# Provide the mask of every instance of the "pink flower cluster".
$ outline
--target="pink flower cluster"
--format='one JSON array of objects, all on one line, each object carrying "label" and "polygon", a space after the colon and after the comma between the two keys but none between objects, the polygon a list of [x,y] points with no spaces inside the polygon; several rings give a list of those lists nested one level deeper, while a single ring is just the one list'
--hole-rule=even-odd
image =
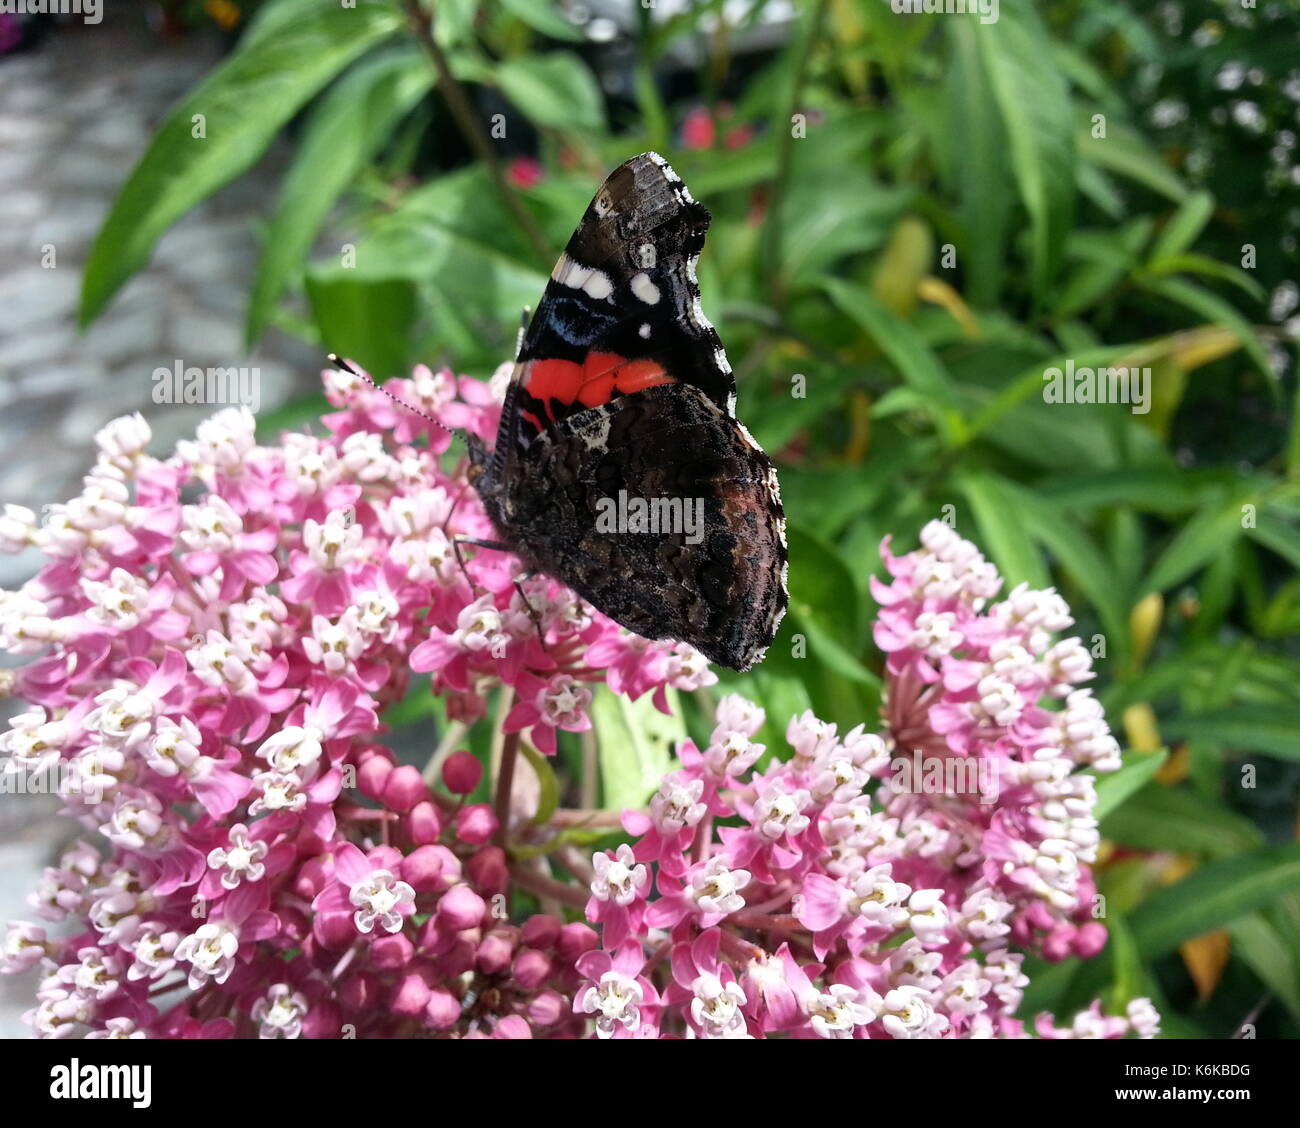
[{"label": "pink flower cluster", "polygon": [[[518,562],[501,552],[457,550],[456,538],[493,535],[459,463],[449,474],[439,462],[451,436],[352,375],[328,371],[325,435],[285,434],[276,445],[259,444],[247,409],[220,411],[164,461],[146,454],[151,432],[139,415],[116,420],[96,437],[100,455],[81,493],[38,525],[31,511],[8,505],[0,518],[0,550],[39,547],[49,563],[18,591],[0,593],[0,646],[31,661],[0,673],[0,693],[29,703],[0,738],[6,770],[48,779],[90,837],[73,845],[31,898],[38,918],[63,925],[57,938],[33,922],[10,926],[5,970],[43,969],[31,1023],[40,1036],[390,1035],[451,1031],[472,1035],[573,1034],[583,1027],[566,1003],[578,979],[572,962],[596,940],[588,926],[542,915],[514,926],[506,909],[509,879],[493,807],[464,801],[471,787],[432,788],[453,749],[442,749],[425,770],[395,763],[379,714],[408,693],[411,671],[427,671],[451,719],[472,724],[501,685],[514,695],[504,728],[551,754],[558,729],[585,730],[592,684],[666,703],[666,689],[694,690],[717,680],[693,648],[635,638],[543,577],[518,584]],[[442,424],[494,436],[499,388],[423,368],[388,389]]]},{"label": "pink flower cluster", "polygon": [[[736,694],[722,698],[708,748],[682,747],[680,769],[665,778],[648,812],[625,812],[623,826],[638,841],[596,858],[587,917],[602,926],[601,947],[577,964],[588,980],[574,1007],[595,1017],[598,1037],[1022,1037],[1023,959],[1028,950],[1053,959],[1097,954],[1107,935],[1092,913],[1095,892],[1088,869],[1098,847],[1094,778],[1079,768],[1117,769],[1118,749],[1090,692],[1073,688],[1092,676],[1089,655],[1076,638],[1053,643],[1052,634],[1073,622],[1058,594],[1019,587],[991,606],[1002,582],[995,568],[941,522],[932,522],[922,533],[923,549],[898,559],[882,548],[892,583],[874,585],[881,609],[874,636],[888,658],[884,736],[857,727],[843,735],[808,713],[790,720],[785,736],[794,754],[754,771],[766,749],[753,741],[764,721],[763,711]],[[1154,1036],[1160,1020],[1147,999],[1136,999],[1125,1017],[1103,1017],[1095,1004],[1062,1030],[1040,1015],[1035,1030],[1043,1037]],[[1064,710],[1042,708],[1043,697],[1065,698]]]},{"label": "pink flower cluster", "polygon": [[[8,505],[0,517],[0,551],[39,547],[48,563],[18,591],[0,593],[0,644],[29,663],[0,673],[0,694],[28,702],[0,738],[6,771],[48,777],[84,833],[47,872],[30,901],[38,921],[9,925],[0,970],[41,974],[29,1023],[41,1037],[902,1037],[1019,1036],[1024,953],[1093,955],[1104,942],[1088,868],[1097,847],[1091,774],[1119,763],[1096,700],[1076,686],[1091,675],[1080,644],[1050,639],[1070,621],[1056,594],[1018,589],[986,608],[1001,583],[993,568],[942,524],[927,527],[922,550],[888,562],[876,640],[888,656],[885,733],[837,731],[808,714],[789,722],[790,759],[763,756],[761,709],[735,694],[722,698],[707,748],[686,744],[647,808],[621,815],[633,843],[585,859],[571,829],[611,824],[602,812],[559,809],[539,827],[537,788],[511,787],[521,751],[554,754],[558,731],[585,732],[593,690],[651,699],[666,712],[668,690],[697,691],[717,681],[695,650],[632,636],[545,577],[523,580],[513,557],[462,543],[494,534],[458,463],[444,467],[450,437],[431,420],[493,438],[501,387],[422,368],[385,386],[418,414],[350,375],[328,371],[324,435],[290,434],[259,444],[248,411],[220,411],[163,461],[145,453],[151,434],[140,416],[117,420],[97,436],[100,455],[80,494],[38,525],[32,512]],[[384,743],[386,708],[423,691],[442,700],[449,730],[424,767],[401,763]],[[1159,1017],[1140,999],[1119,1019],[1090,1008],[1061,1030],[1042,1015],[1034,1028],[1041,1037],[1153,1035]],[[495,802],[476,802],[483,765],[456,745],[495,701]],[[528,916],[513,904],[525,892],[540,911]]]}]

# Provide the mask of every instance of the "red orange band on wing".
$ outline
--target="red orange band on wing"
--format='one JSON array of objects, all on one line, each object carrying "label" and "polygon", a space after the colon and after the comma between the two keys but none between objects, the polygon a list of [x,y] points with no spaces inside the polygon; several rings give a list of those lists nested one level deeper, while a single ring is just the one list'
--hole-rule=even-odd
[{"label": "red orange band on wing", "polygon": [[544,404],[548,415],[555,421],[551,400],[564,404],[580,403],[587,408],[608,403],[615,393],[630,394],[650,387],[676,382],[656,361],[649,359],[628,359],[613,353],[593,352],[586,357],[583,364],[559,359],[530,360],[523,382],[526,391]]}]

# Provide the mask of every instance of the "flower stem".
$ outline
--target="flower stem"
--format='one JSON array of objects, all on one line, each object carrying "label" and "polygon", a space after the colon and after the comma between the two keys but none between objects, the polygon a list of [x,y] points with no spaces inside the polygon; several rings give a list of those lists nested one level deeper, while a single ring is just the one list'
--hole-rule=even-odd
[{"label": "flower stem", "polygon": [[404,0],[404,5],[417,39],[434,66],[439,89],[463,136],[487,168],[498,193],[532,246],[541,264],[548,268],[556,258],[556,253],[509,183],[489,137],[485,134],[468,95],[453,74],[448,60],[433,34],[433,15],[422,8],[418,0]]},{"label": "flower stem", "polygon": [[498,825],[496,833],[496,844],[504,849],[506,845],[510,807],[510,801],[515,769],[520,745],[520,734],[516,732],[506,734],[502,747],[500,764],[497,776],[494,810]]}]

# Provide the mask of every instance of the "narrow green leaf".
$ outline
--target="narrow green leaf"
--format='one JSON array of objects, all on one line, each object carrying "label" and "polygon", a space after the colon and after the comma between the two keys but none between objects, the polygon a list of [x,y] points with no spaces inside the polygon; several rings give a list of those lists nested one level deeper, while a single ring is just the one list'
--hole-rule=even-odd
[{"label": "narrow green leaf", "polygon": [[1073,220],[1075,184],[1074,173],[1073,111],[1065,82],[1053,58],[1050,37],[1029,7],[1007,7],[997,24],[977,27],[977,42],[997,108],[1005,127],[1015,182],[1030,219],[1034,287],[1042,294],[1058,270],[1066,234]]},{"label": "narrow green leaf", "polygon": [[1165,749],[1154,752],[1141,752],[1129,751],[1123,755],[1123,765],[1118,771],[1098,776],[1096,785],[1097,801],[1093,811],[1094,816],[1099,822],[1121,807],[1127,800],[1143,788],[1155,775],[1168,756]]},{"label": "narrow green leaf", "polygon": [[1300,530],[1285,520],[1276,509],[1267,507],[1259,514],[1256,526],[1245,529],[1247,535],[1284,558],[1296,568],[1300,570]]},{"label": "narrow green leaf", "polygon": [[860,327],[881,350],[903,379],[926,397],[937,429],[951,443],[961,442],[965,425],[957,411],[954,386],[942,364],[913,327],[881,303],[866,288],[829,276],[821,282],[832,301]]},{"label": "narrow green leaf", "polygon": [[306,287],[314,318],[320,327],[328,350],[352,359],[380,378],[407,374],[413,357],[413,331],[417,310],[415,289],[408,280],[397,278],[378,279],[350,276],[350,272],[338,271],[331,274],[308,274]]},{"label": "narrow green leaf", "polygon": [[1283,894],[1300,889],[1300,843],[1224,859],[1208,863],[1174,885],[1157,891],[1132,914],[1130,921],[1137,945],[1148,962],[1172,951],[1184,941],[1225,926],[1266,905]]},{"label": "narrow green leaf", "polygon": [[[82,325],[90,324],[126,280],[144,265],[161,235],[186,212],[255,163],[284,123],[333,76],[355,58],[402,26],[397,9],[382,0],[356,0],[356,7],[321,5],[303,9],[293,20],[286,18],[236,51],[206,77],[167,118],[121,190],[95,242],[84,272],[80,318]],[[201,115],[203,137],[197,137],[196,115]]]},{"label": "narrow green leaf", "polygon": [[549,822],[558,805],[559,792],[558,783],[552,764],[552,758],[543,755],[526,743],[520,743],[520,750],[536,774],[539,782],[538,810],[531,821],[535,825],[544,825]]},{"label": "narrow green leaf", "polygon": [[1025,581],[1035,588],[1046,588],[1050,582],[1046,568],[1026,526],[1023,513],[1015,503],[1014,492],[1002,478],[986,472],[961,472],[955,480],[971,507],[979,530],[978,542],[987,551],[1006,578],[1008,588]]},{"label": "narrow green leaf", "polygon": [[1217,858],[1234,855],[1263,846],[1263,836],[1251,821],[1188,790],[1165,787],[1152,783],[1110,812],[1102,824],[1102,835],[1126,846],[1143,850],[1182,850]]},{"label": "narrow green leaf", "polygon": [[386,141],[398,120],[431,88],[435,74],[424,56],[414,48],[366,61],[346,76],[313,110],[305,128],[267,230],[248,309],[246,336],[249,347],[264,331],[273,308],[293,272],[300,267],[333,203]]},{"label": "narrow green leaf", "polygon": [[1234,751],[1263,753],[1287,760],[1300,761],[1300,706],[1254,706],[1240,705],[1202,713],[1178,715],[1162,723],[1162,732],[1172,739],[1197,739],[1222,743]]},{"label": "narrow green leaf", "polygon": [[1217,501],[1206,505],[1178,532],[1153,565],[1144,584],[1143,592],[1166,592],[1230,549],[1242,532],[1240,505],[1235,500],[1230,502]]},{"label": "narrow green leaf", "polygon": [[1188,196],[1188,189],[1164,161],[1155,147],[1138,133],[1110,122],[1106,138],[1092,138],[1086,130],[1078,135],[1078,152],[1083,159],[1101,168],[1131,179],[1176,202],[1180,202]]},{"label": "narrow green leaf", "polygon": [[1157,261],[1167,256],[1179,254],[1187,250],[1195,241],[1209,220],[1214,208],[1214,197],[1206,191],[1196,191],[1189,195],[1170,218],[1152,246],[1148,261]]},{"label": "narrow green leaf", "polygon": [[1197,314],[1235,334],[1248,355],[1266,379],[1268,387],[1274,388],[1276,383],[1268,356],[1253,326],[1229,303],[1217,295],[1196,284],[1180,278],[1150,278],[1143,283],[1146,289]]},{"label": "narrow green leaf", "polygon": [[1294,937],[1287,938],[1265,913],[1254,913],[1242,917],[1228,926],[1234,950],[1284,1003],[1294,1016],[1300,1018],[1300,954],[1294,944]]}]

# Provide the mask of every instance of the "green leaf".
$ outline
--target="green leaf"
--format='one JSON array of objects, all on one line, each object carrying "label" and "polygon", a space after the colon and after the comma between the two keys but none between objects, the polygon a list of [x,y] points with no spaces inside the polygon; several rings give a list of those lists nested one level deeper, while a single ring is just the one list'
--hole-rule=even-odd
[{"label": "green leaf", "polygon": [[952,175],[960,200],[959,218],[963,228],[964,276],[970,289],[968,300],[981,307],[995,304],[1005,262],[1012,199],[1006,137],[1000,117],[986,111],[993,99],[987,76],[980,63],[975,30],[970,20],[944,20],[951,44],[951,66],[948,71],[946,108],[952,116],[951,135],[953,140]]},{"label": "green leaf", "polygon": [[1101,824],[1104,837],[1136,849],[1162,851],[1179,850],[1205,854],[1215,858],[1233,855],[1257,848],[1263,844],[1262,835],[1251,821],[1189,791],[1150,784],[1112,811]]},{"label": "green leaf", "polygon": [[1256,526],[1245,530],[1247,535],[1284,558],[1295,568],[1300,569],[1300,530],[1284,520],[1276,509],[1266,507],[1260,515]]},{"label": "green leaf", "polygon": [[1145,268],[1148,274],[1154,276],[1183,273],[1197,274],[1218,279],[1232,284],[1258,303],[1267,300],[1267,290],[1245,271],[1200,254],[1182,253],[1151,260]]},{"label": "green leaf", "polygon": [[1053,58],[1049,36],[1029,7],[1007,8],[996,25],[979,25],[976,40],[998,111],[1004,124],[1014,179],[1030,219],[1033,285],[1041,294],[1059,268],[1064,241],[1073,219],[1075,184],[1074,118],[1066,84]]},{"label": "green leaf", "polygon": [[968,425],[966,437],[967,441],[987,430],[1013,408],[1036,397],[1041,403],[1047,370],[1053,368],[1064,369],[1068,361],[1073,361],[1077,368],[1107,365],[1127,351],[1127,346],[1119,345],[1066,353],[1042,360],[1021,371],[1002,387],[995,396],[981,408]]},{"label": "green leaf", "polygon": [[1263,753],[1287,760],[1300,761],[1300,706],[1247,706],[1243,705],[1200,713],[1176,716],[1162,723],[1162,732],[1173,739],[1207,740],[1221,743],[1236,751]]},{"label": "green leaf", "polygon": [[1098,776],[1096,784],[1097,801],[1092,814],[1099,822],[1119,808],[1151,780],[1168,757],[1165,749],[1154,752],[1126,752],[1123,757],[1123,765],[1118,771]]},{"label": "green leaf", "polygon": [[520,750],[536,774],[539,782],[538,810],[531,821],[535,825],[545,825],[549,822],[558,805],[559,789],[551,758],[543,755],[525,742],[520,742]]},{"label": "green leaf", "polygon": [[1206,191],[1195,191],[1187,197],[1166,224],[1151,249],[1149,260],[1153,262],[1186,251],[1195,241],[1209,220],[1214,208],[1214,197]]},{"label": "green leaf", "polygon": [[1234,500],[1227,503],[1217,501],[1207,504],[1180,530],[1154,563],[1143,587],[1143,593],[1167,591],[1230,549],[1242,532],[1240,505]]},{"label": "green leaf", "polygon": [[1046,547],[1056,559],[1058,569],[1071,577],[1099,614],[1104,630],[1118,650],[1127,651],[1129,630],[1124,585],[1114,569],[1081,526],[1072,522],[1062,521],[1059,509],[1043,501],[1037,494],[1016,486],[1010,490],[1011,501],[1023,514],[1028,531],[1034,541]]},{"label": "green leaf", "polygon": [[964,433],[964,423],[957,411],[954,387],[942,364],[913,327],[881,303],[865,288],[837,278],[824,278],[822,284],[832,301],[869,336],[908,384],[916,388],[930,404],[930,413],[939,432],[951,443],[960,442]]},{"label": "green leaf", "polygon": [[[356,0],[356,7],[345,8],[328,4],[303,9],[293,20],[285,19],[241,47],[200,82],[163,124],[116,199],[92,249],[83,278],[80,318],[83,327],[95,318],[125,281],[146,263],[158,239],[178,218],[257,161],[281,127],[314,94],[349,62],[402,26],[397,9],[381,0]],[[205,137],[193,137],[193,117],[202,114]]]},{"label": "green leaf", "polygon": [[662,777],[669,769],[676,744],[686,738],[685,722],[677,705],[675,691],[669,691],[670,716],[660,713],[654,706],[651,693],[634,702],[598,686],[593,695],[590,712],[598,737],[604,807],[613,810],[641,806],[656,789]]},{"label": "green leaf", "polygon": [[1178,278],[1148,278],[1143,284],[1147,290],[1188,309],[1236,335],[1248,355],[1265,378],[1269,388],[1275,388],[1276,381],[1268,356],[1253,326],[1229,303],[1215,294],[1194,283]]},{"label": "green leaf", "polygon": [[1300,958],[1294,936],[1287,937],[1265,913],[1254,913],[1240,918],[1228,926],[1234,950],[1284,1003],[1295,1017],[1300,1017]]},{"label": "green leaf", "polygon": [[400,278],[376,279],[349,276],[350,272],[339,271],[329,275],[312,273],[307,276],[307,292],[315,320],[321,327],[328,350],[355,361],[379,378],[404,375],[409,371],[413,349],[413,332],[417,308],[415,289],[409,281]]},{"label": "green leaf", "polygon": [[556,52],[544,55],[520,57],[504,61],[495,69],[495,78],[502,91],[518,110],[536,125],[559,130],[604,132],[605,126],[604,102],[601,92],[589,69],[578,56],[565,52]]},{"label": "green leaf", "polygon": [[1300,889],[1300,843],[1210,862],[1175,884],[1153,893],[1130,917],[1134,939],[1148,962],[1174,950],[1181,942],[1228,925],[1285,894]]},{"label": "green leaf", "polygon": [[972,508],[979,531],[978,543],[987,551],[1006,578],[1008,588],[1025,581],[1035,588],[1046,588],[1050,581],[1042,559],[1029,533],[1022,510],[1015,504],[1014,487],[993,473],[967,471],[957,474],[956,483]]},{"label": "green leaf", "polygon": [[1099,167],[1131,179],[1176,202],[1180,202],[1188,196],[1188,190],[1175,173],[1165,164],[1158,151],[1149,141],[1134,131],[1111,122],[1104,139],[1094,139],[1086,131],[1078,135],[1078,151],[1081,157]]},{"label": "green leaf", "polygon": [[333,88],[311,112],[269,224],[249,304],[246,337],[249,347],[263,333],[274,306],[293,272],[300,267],[333,203],[386,141],[399,119],[431,88],[435,76],[423,54],[413,49],[385,55],[362,63]]},{"label": "green leaf", "polygon": [[502,0],[502,7],[535,30],[553,39],[572,41],[580,41],[584,39],[583,32],[565,17],[550,0]]}]

